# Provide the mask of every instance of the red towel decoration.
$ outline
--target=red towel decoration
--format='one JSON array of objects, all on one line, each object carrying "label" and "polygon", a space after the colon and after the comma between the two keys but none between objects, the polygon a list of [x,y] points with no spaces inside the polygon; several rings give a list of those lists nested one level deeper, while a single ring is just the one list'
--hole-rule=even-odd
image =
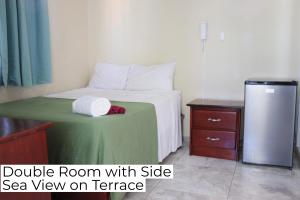
[{"label": "red towel decoration", "polygon": [[126,110],[124,107],[112,105],[108,113],[107,112],[108,115],[119,114],[125,114]]}]

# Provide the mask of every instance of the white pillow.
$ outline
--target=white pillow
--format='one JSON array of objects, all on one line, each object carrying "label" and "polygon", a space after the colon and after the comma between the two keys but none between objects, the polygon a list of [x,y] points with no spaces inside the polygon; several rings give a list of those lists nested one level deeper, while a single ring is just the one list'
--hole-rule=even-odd
[{"label": "white pillow", "polygon": [[126,83],[130,66],[131,65],[120,65],[104,63],[98,63],[95,68],[95,71],[93,76],[89,84],[89,87],[94,88],[105,89],[109,89],[122,90],[126,87]]},{"label": "white pillow", "polygon": [[175,68],[176,63],[168,63],[170,64],[166,64],[156,65],[148,67],[137,65],[133,65],[130,69],[128,76],[128,78],[126,88],[128,90],[173,90],[173,83]]},{"label": "white pillow", "polygon": [[135,78],[144,73],[145,73],[150,70],[150,67],[145,66],[141,65],[135,65],[135,64],[131,66],[128,74],[128,80]]}]

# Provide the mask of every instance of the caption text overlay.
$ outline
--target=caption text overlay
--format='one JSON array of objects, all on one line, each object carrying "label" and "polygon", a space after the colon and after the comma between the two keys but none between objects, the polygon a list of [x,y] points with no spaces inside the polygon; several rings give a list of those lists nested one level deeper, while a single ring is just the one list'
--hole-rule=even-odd
[{"label": "caption text overlay", "polygon": [[173,165],[1,165],[0,172],[1,176],[0,183],[1,186],[0,191],[3,192],[146,192],[146,179],[173,179]]}]

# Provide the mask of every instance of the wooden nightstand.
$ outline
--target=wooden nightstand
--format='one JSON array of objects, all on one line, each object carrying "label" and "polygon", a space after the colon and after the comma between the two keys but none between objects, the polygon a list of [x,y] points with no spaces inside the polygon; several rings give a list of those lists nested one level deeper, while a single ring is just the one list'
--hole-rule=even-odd
[{"label": "wooden nightstand", "polygon": [[[48,159],[46,135],[46,129],[51,127],[52,123],[32,120],[26,120],[6,118],[0,118],[0,165],[3,164],[48,164]],[[20,199],[25,200],[51,200],[51,193],[0,193],[0,199],[11,200],[16,200]]]},{"label": "wooden nightstand", "polygon": [[237,101],[209,100],[201,99],[197,99],[187,104],[191,108],[190,115],[190,155],[195,155],[219,158],[233,160],[238,160],[239,156],[238,157],[239,142],[241,126],[241,117],[243,106],[243,102]]}]

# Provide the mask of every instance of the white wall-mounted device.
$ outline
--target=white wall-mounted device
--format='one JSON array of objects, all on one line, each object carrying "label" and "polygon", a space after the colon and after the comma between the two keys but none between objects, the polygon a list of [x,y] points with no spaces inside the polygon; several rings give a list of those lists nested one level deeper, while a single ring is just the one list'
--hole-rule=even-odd
[{"label": "white wall-mounted device", "polygon": [[220,32],[220,40],[223,41],[224,41],[225,37],[225,33],[224,32]]},{"label": "white wall-mounted device", "polygon": [[205,47],[206,40],[207,40],[208,24],[207,22],[201,22],[200,26],[201,36],[202,47],[202,51],[204,51]]}]

